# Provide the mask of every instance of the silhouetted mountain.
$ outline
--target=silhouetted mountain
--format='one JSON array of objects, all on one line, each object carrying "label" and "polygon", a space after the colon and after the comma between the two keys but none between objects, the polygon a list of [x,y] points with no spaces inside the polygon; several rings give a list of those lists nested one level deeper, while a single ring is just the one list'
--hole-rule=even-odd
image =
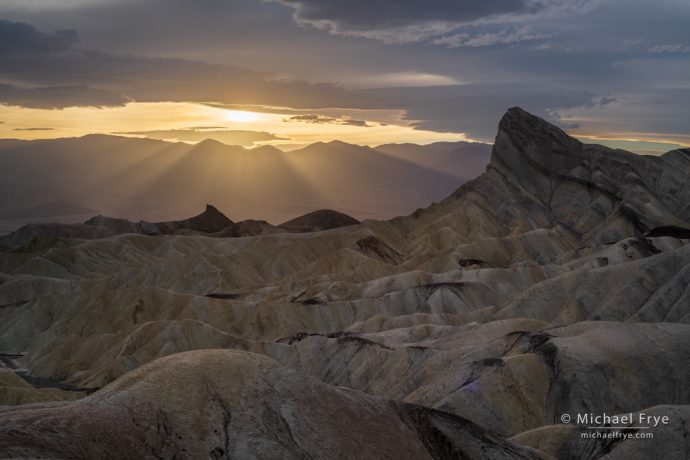
[{"label": "silhouetted mountain", "polygon": [[327,230],[359,224],[359,221],[345,214],[332,210],[317,210],[279,225],[278,227],[285,230],[296,233]]},{"label": "silhouetted mountain", "polygon": [[235,223],[213,206],[207,204],[204,212],[191,218],[178,221],[159,222],[155,223],[146,221],[132,222],[126,219],[107,217],[100,215],[94,217],[81,224],[28,224],[9,234],[0,238],[0,248],[21,248],[33,250],[39,246],[43,246],[45,241],[53,242],[56,238],[75,239],[96,239],[125,234],[161,235],[188,234],[196,233],[219,238],[256,236],[283,232],[298,233],[314,232],[359,224],[356,219],[333,210],[320,210],[298,217],[276,227],[265,221],[253,220],[246,220]]},{"label": "silhouetted mountain", "polygon": [[427,169],[456,176],[460,179],[474,178],[480,175],[487,166],[487,144],[466,142],[438,142],[425,145],[409,144],[386,144],[375,147],[375,150],[397,159],[421,166]]},{"label": "silhouetted mountain", "polygon": [[245,220],[227,226],[222,230],[213,234],[214,237],[242,237],[264,235],[282,232],[279,228],[272,225],[265,221],[259,220]]}]

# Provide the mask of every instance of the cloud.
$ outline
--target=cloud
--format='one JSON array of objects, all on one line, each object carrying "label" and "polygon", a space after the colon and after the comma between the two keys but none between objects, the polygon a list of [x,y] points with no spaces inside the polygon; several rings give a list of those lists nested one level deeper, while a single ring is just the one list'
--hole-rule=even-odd
[{"label": "cloud", "polygon": [[545,118],[566,131],[573,131],[582,127],[582,123],[571,121],[574,115],[570,113],[566,114],[563,110],[564,108],[577,110],[588,109],[600,109],[619,102],[616,97],[606,96],[594,97],[578,106],[568,107],[564,107],[557,109],[547,109]]},{"label": "cloud", "polygon": [[78,35],[76,31],[72,30],[60,30],[50,33],[41,32],[31,25],[25,23],[8,21],[0,19],[0,56],[22,53],[23,54],[52,54],[62,52],[71,48],[74,43],[78,40]]},{"label": "cloud", "polygon": [[[396,123],[396,117],[421,129],[467,133],[469,137],[490,140],[506,107],[518,105],[546,117],[550,109],[569,114],[578,113],[579,119],[562,119],[561,123],[580,124],[579,132],[598,133],[607,125],[619,131],[687,133],[688,75],[690,63],[677,45],[687,46],[688,4],[679,0],[608,0],[592,11],[597,2],[542,1],[531,10],[518,0],[507,3],[483,1],[486,11],[467,16],[476,2],[457,0],[447,2],[398,0],[392,1],[364,1],[302,0],[285,1],[293,7],[247,0],[146,0],[73,0],[84,5],[66,10],[55,0],[13,1],[17,4],[55,4],[55,11],[36,8],[29,12],[7,9],[7,2],[0,2],[0,15],[42,24],[43,32],[29,26],[36,36],[23,42],[26,53],[6,50],[17,41],[1,41],[0,80],[19,88],[83,86],[118,95],[114,104],[131,99],[143,102],[186,101],[232,106],[270,106],[284,116],[312,114]],[[439,39],[465,33],[467,40],[483,36],[482,43],[495,42],[501,31],[510,36],[529,23],[532,32],[552,36],[547,43],[532,41],[522,46],[496,45],[450,49],[446,46],[424,46]],[[346,38],[342,35],[368,36],[389,42],[422,41],[425,45],[392,46]],[[619,103],[588,108],[589,101],[604,94],[615,96]],[[81,38],[64,39],[52,30],[67,27],[79,30]],[[311,29],[317,22],[334,36],[294,27],[293,13],[297,21]],[[672,98],[655,98],[663,88],[677,89]],[[74,96],[71,104],[102,105]],[[336,81],[344,85],[308,82],[304,79]],[[387,112],[385,120],[373,117],[376,109]],[[182,56],[186,59],[164,59],[143,56]],[[275,71],[260,72],[239,65]],[[150,18],[156,16],[157,24],[151,29]],[[565,16],[589,10],[589,15]],[[503,12],[496,12],[496,5],[504,5]],[[227,43],[242,44],[229,50]]]},{"label": "cloud", "polygon": [[444,37],[434,40],[433,44],[445,46],[450,48],[467,47],[473,48],[503,44],[511,44],[521,42],[539,40],[551,37],[546,34],[534,33],[529,25],[513,31],[505,30],[499,32],[479,34],[473,36],[466,33],[458,34]]},{"label": "cloud", "polygon": [[472,139],[491,142],[495,136],[497,123],[508,107],[519,106],[542,117],[548,117],[553,110],[591,107],[600,100],[595,93],[590,91],[569,89],[556,85],[541,83],[516,83],[514,84],[477,84],[440,87],[417,88],[413,93],[403,88],[376,89],[371,91],[371,97],[376,99],[379,104],[392,104],[396,103],[405,108],[404,118],[416,128],[441,132],[464,132]]},{"label": "cloud", "polygon": [[593,102],[593,106],[605,106],[614,103],[618,102],[618,100],[616,97],[608,96],[604,96],[602,97],[594,100]]},{"label": "cloud", "polygon": [[564,120],[569,123],[577,123],[581,125],[575,134],[582,135],[588,137],[618,139],[634,139],[655,142],[673,142],[683,145],[690,145],[690,133],[688,129],[686,104],[678,101],[687,101],[690,93],[687,88],[656,88],[654,92],[646,95],[637,94],[618,97],[617,102],[601,106],[568,109]]},{"label": "cloud", "polygon": [[346,2],[339,0],[273,0],[294,8],[294,20],[301,25],[306,25],[327,31],[331,34],[378,39],[388,43],[402,43],[419,41],[444,34],[468,24],[501,23],[538,17],[565,14],[581,13],[591,10],[600,0],[493,0],[399,0],[395,2],[388,0],[353,0]]},{"label": "cloud", "polygon": [[676,44],[665,44],[663,45],[657,45],[650,48],[648,52],[655,54],[683,54],[690,53],[690,45]]},{"label": "cloud", "polygon": [[364,127],[371,127],[366,121],[353,119],[345,117],[337,118],[314,114],[306,114],[304,115],[297,115],[284,119],[285,122],[300,122],[316,124],[331,124]]},{"label": "cloud", "polygon": [[383,87],[405,87],[442,86],[463,84],[463,82],[455,78],[444,75],[422,72],[394,72],[392,73],[386,73],[371,75],[364,75],[349,79],[349,83],[360,87],[378,88]]},{"label": "cloud", "polygon": [[15,128],[12,130],[17,131],[53,131],[54,129],[55,128],[39,127],[31,127],[27,128]]},{"label": "cloud", "polygon": [[635,39],[626,39],[621,42],[621,50],[628,50],[633,49],[642,43],[644,43],[642,39],[637,38]]},{"label": "cloud", "polygon": [[[349,101],[350,106],[361,102],[356,94],[336,84],[308,82],[286,78],[278,74],[229,65],[211,64],[205,62],[181,59],[132,56],[71,48],[73,41],[69,40],[58,46],[34,46],[41,53],[21,53],[22,46],[16,44],[4,45],[6,51],[0,67],[0,103],[36,108],[60,108],[72,106],[119,106],[131,100],[140,102],[187,101],[218,103],[272,105],[300,108],[336,107],[343,101]],[[17,25],[34,38],[23,40],[28,43],[40,42],[41,37],[50,36],[24,24],[1,21],[0,35],[12,36],[21,35],[13,32]],[[6,81],[21,82],[21,86],[1,82]]]},{"label": "cloud", "polygon": [[229,130],[222,127],[191,127],[181,129],[127,132],[115,133],[116,134],[143,136],[151,139],[166,140],[174,140],[186,142],[199,142],[208,139],[212,139],[230,145],[239,145],[245,147],[252,147],[261,142],[276,140],[290,140],[267,132],[246,130]]},{"label": "cloud", "polygon": [[[82,7],[100,3],[113,2],[113,0],[3,0],[4,4],[10,7],[18,7],[22,9],[37,10],[43,12],[49,10],[53,11],[63,9],[69,9]],[[122,0],[114,0],[117,1],[124,1]]]},{"label": "cloud", "polygon": [[34,87],[18,87],[13,85],[0,83],[0,103],[10,105],[42,109],[59,109],[74,106],[104,107],[109,106],[122,106],[129,100],[125,97],[106,90],[93,88],[83,85],[48,86]]},{"label": "cloud", "polygon": [[[94,106],[121,105],[130,100],[141,102],[189,102],[280,107],[307,111],[298,115],[310,115],[326,109],[388,110],[402,113],[403,121],[417,128],[443,132],[466,133],[469,137],[486,140],[493,139],[496,124],[507,107],[518,105],[542,115],[549,109],[580,107],[597,95],[585,90],[576,91],[538,82],[526,84],[475,84],[367,89],[356,90],[329,83],[314,83],[286,78],[276,74],[234,66],[210,64],[193,60],[127,56],[90,50],[63,49],[51,54],[35,55],[28,60],[20,56],[10,56],[3,59],[0,76],[15,81],[23,81],[23,87],[0,83],[0,102],[38,108],[58,108],[83,105]],[[322,118],[290,120],[294,122],[326,122],[356,126],[366,126],[364,121],[321,113]],[[157,133],[158,137],[196,140],[200,135],[188,131]],[[220,133],[215,136],[222,142],[241,143],[219,139]]]}]

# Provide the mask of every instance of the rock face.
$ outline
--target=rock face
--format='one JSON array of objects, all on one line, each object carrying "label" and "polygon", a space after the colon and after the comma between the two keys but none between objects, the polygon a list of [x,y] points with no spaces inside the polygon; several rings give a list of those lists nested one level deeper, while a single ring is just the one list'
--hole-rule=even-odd
[{"label": "rock face", "polygon": [[514,177],[525,193],[544,209],[552,222],[561,225],[576,234],[580,240],[601,244],[618,241],[634,232],[637,236],[663,225],[683,225],[690,220],[690,189],[687,185],[689,156],[687,151],[673,151],[661,157],[633,156],[625,152],[582,144],[550,126],[544,121],[517,108],[508,111],[500,124],[490,168],[495,168],[498,173]]},{"label": "rock face", "polygon": [[[435,205],[389,221],[370,221],[322,232],[290,233],[261,222],[244,223],[252,237],[232,238],[235,223],[218,232],[201,234],[190,228],[156,236],[129,232],[93,240],[51,233],[0,253],[0,358],[8,355],[6,369],[23,372],[28,381],[56,382],[91,394],[81,400],[0,409],[0,453],[9,456],[88,457],[99,450],[147,455],[270,458],[274,450],[280,458],[503,458],[633,458],[635,450],[665,458],[685,458],[690,351],[690,149],[652,157],[583,144],[542,120],[514,107],[502,119],[487,172]],[[616,443],[580,438],[581,427],[559,424],[562,413],[640,413],[673,414],[671,424],[655,431],[655,441],[627,439]],[[127,224],[112,221],[104,227],[117,234]],[[6,396],[0,406],[29,402]]]}]

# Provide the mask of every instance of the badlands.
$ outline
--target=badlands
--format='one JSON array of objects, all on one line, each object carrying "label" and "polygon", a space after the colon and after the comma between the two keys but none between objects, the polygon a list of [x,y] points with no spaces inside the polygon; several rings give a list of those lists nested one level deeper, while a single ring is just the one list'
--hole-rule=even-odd
[{"label": "badlands", "polygon": [[[233,222],[210,205],[203,214],[184,221],[153,223],[98,217],[78,225],[27,225],[0,241],[0,457],[25,458],[445,459],[449,458],[526,459],[688,459],[690,439],[690,148],[654,157],[580,143],[550,123],[514,107],[501,120],[487,171],[438,203],[404,217],[359,222],[343,214],[323,210],[279,227],[260,221]],[[639,413],[669,417],[670,423],[652,428],[653,439],[581,437],[588,428],[561,421],[579,413]]]}]

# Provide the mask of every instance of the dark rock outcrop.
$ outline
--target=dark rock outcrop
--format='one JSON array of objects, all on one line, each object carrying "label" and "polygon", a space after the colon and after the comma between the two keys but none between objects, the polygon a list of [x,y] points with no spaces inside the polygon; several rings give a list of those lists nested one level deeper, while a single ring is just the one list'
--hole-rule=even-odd
[{"label": "dark rock outcrop", "polygon": [[170,221],[153,223],[144,221],[133,223],[125,219],[118,219],[101,216],[97,216],[85,222],[84,225],[91,226],[109,231],[115,234],[136,233],[140,234],[157,235],[174,234],[180,231],[186,230],[204,233],[215,233],[221,231],[234,223],[216,208],[211,205],[206,205],[205,211],[199,215],[186,219],[178,221]]},{"label": "dark rock outcrop", "polygon": [[206,233],[213,233],[221,231],[228,226],[233,224],[233,221],[228,218],[212,205],[207,205],[204,212],[191,218],[179,221],[162,222],[153,224],[149,224],[144,222],[140,224],[144,231],[149,231],[153,233],[167,234],[171,234],[181,230],[189,230]]},{"label": "dark rock outcrop", "polygon": [[355,225],[359,223],[359,221],[345,214],[332,210],[317,210],[279,225],[278,227],[292,233],[304,233],[318,231],[327,230]]}]

